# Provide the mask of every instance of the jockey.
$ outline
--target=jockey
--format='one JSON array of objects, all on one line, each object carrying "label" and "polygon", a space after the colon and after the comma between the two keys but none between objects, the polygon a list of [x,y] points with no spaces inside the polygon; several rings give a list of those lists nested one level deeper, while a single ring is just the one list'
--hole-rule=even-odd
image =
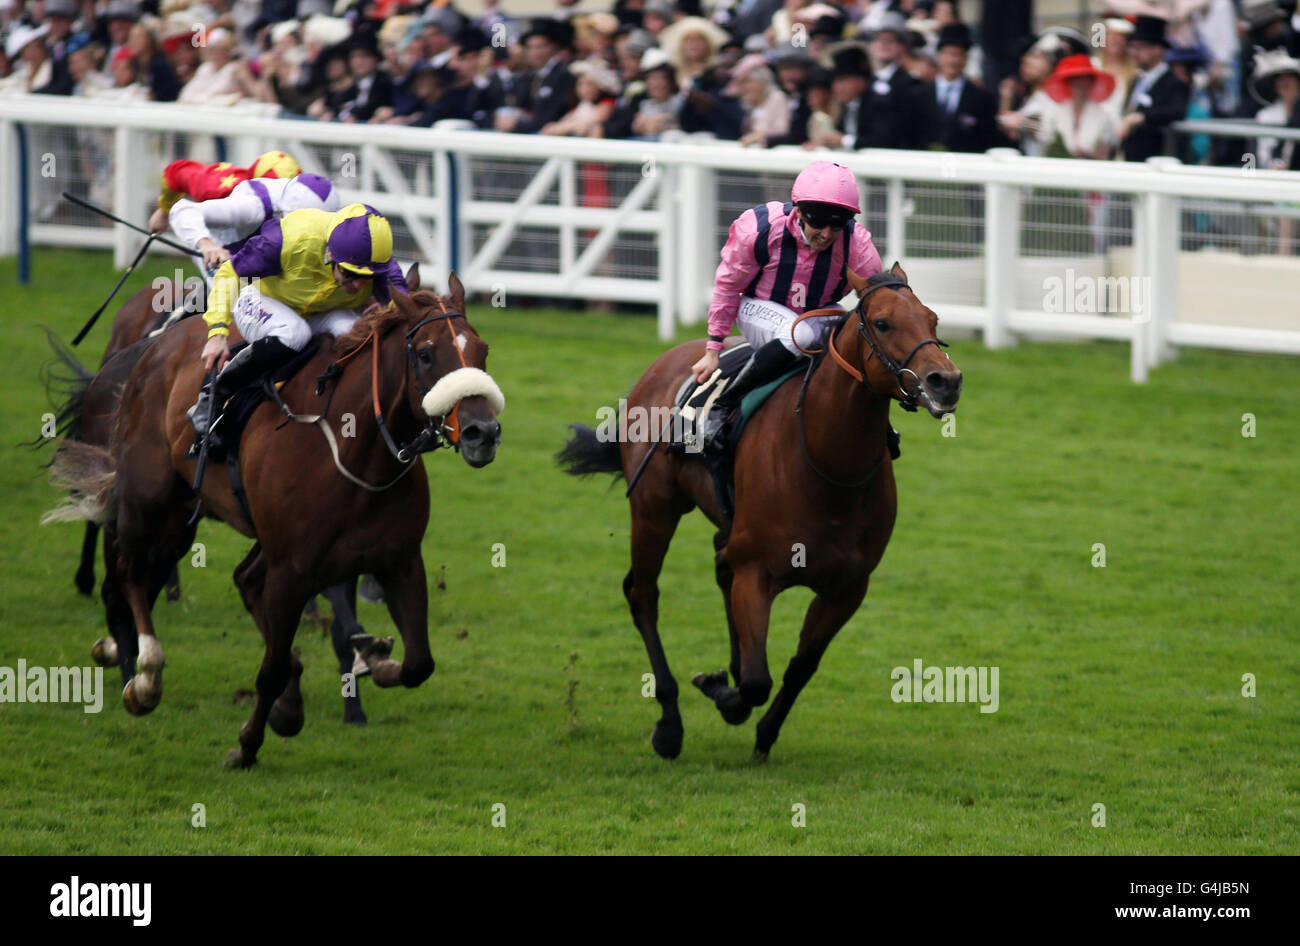
[{"label": "jockey", "polygon": [[342,206],[340,197],[329,180],[318,175],[303,173],[292,177],[249,179],[238,183],[227,197],[198,201],[183,197],[173,205],[169,214],[170,227],[184,243],[202,252],[208,276],[268,220],[303,208],[337,212]]},{"label": "jockey", "polygon": [[172,162],[163,170],[161,191],[157,201],[157,208],[148,222],[151,233],[160,234],[167,229],[169,212],[178,200],[186,197],[197,202],[227,197],[238,183],[255,178],[289,178],[301,174],[301,167],[293,157],[282,151],[272,151],[262,155],[248,168],[236,167],[227,162],[206,165],[193,160],[180,160]]},{"label": "jockey", "polygon": [[717,399],[705,433],[706,446],[717,451],[725,446],[727,421],[745,394],[782,375],[804,354],[799,350],[825,347],[840,319],[804,320],[791,330],[801,312],[833,305],[848,292],[847,268],[866,279],[882,271],[881,260],[868,232],[852,219],[860,211],[858,185],[850,169],[823,159],[808,166],[795,179],[791,203],[769,202],[742,213],[731,226],[715,276],[715,287],[709,313],[706,352],[691,368],[695,381],[702,383],[717,370],[724,340],[738,320],[740,330],[755,351],[747,365]]},{"label": "jockey", "polygon": [[[271,219],[216,271],[204,318],[210,329],[201,358],[209,372],[214,366],[221,371],[211,389],[206,383],[188,414],[200,441],[206,434],[213,401],[219,407],[237,390],[281,366],[306,347],[314,331],[342,335],[359,318],[358,310],[374,300],[387,304],[393,287],[406,292],[406,282],[392,254],[393,238],[389,222],[371,207],[356,202],[335,213],[308,209],[295,211],[280,219]],[[248,345],[226,363],[229,353],[227,341],[232,317]],[[253,280],[240,290],[240,279]]]}]

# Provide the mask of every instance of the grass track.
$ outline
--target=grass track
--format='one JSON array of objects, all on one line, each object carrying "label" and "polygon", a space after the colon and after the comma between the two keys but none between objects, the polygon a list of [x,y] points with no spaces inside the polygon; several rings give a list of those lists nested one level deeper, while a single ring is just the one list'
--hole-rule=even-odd
[{"label": "grass track", "polygon": [[[227,528],[205,521],[206,568],[182,564],[183,602],[157,607],[158,632],[168,657],[164,703],[152,716],[133,720],[121,708],[114,671],[100,715],[69,706],[0,704],[0,853],[1294,853],[1300,817],[1300,660],[1296,646],[1300,361],[1186,349],[1142,388],[1129,383],[1127,348],[1112,344],[1028,344],[998,353],[961,341],[949,350],[967,376],[954,439],[929,417],[893,413],[903,435],[898,526],[865,605],[838,638],[790,717],[767,765],[750,763],[754,722],[731,729],[687,682],[691,672],[721,668],[728,652],[707,524],[697,513],[684,522],[665,566],[661,612],[665,649],[683,688],[686,749],[673,764],[655,758],[647,740],[658,706],[639,695],[647,661],[619,591],[627,563],[628,519],[620,488],[561,476],[550,461],[570,421],[594,422],[596,406],[619,398],[661,348],[648,318],[477,307],[470,317],[492,347],[490,366],[509,399],[498,462],[477,472],[449,454],[429,457],[435,512],[424,546],[431,579],[445,565],[446,590],[431,592],[430,627],[437,672],[420,690],[379,692],[363,683],[369,729],[344,728],[329,642],[313,630],[300,633],[308,727],[292,741],[269,735],[256,770],[231,774],[219,765],[249,710],[232,696],[252,684],[262,646],[229,578],[249,543]],[[5,398],[0,399],[0,562],[0,665],[84,665],[103,624],[100,607],[71,588],[80,528],[36,523],[57,497],[21,441],[36,436],[46,404],[36,376],[48,354],[41,324],[69,339],[114,282],[106,253],[46,250],[35,255],[33,285],[18,288],[13,260],[0,261]],[[1001,709],[891,703],[890,670],[920,657],[928,664],[999,666]],[[774,608],[769,659],[777,676],[792,652],[807,593],[794,590]],[[94,366],[109,332],[103,323],[79,351]],[[368,630],[390,633],[386,612],[363,605]],[[158,263],[129,282],[121,298],[171,263]],[[1242,698],[1242,674],[1258,676],[1258,697]],[[1258,437],[1242,438],[1243,413],[1257,416]],[[507,567],[490,566],[495,542],[506,544]],[[1095,803],[1106,805],[1108,827],[1090,826]],[[806,805],[807,827],[791,827],[793,804]],[[191,828],[192,805],[205,805],[207,827]],[[1095,542],[1106,544],[1107,567],[1091,567]],[[493,804],[506,805],[506,828],[491,827]]]}]

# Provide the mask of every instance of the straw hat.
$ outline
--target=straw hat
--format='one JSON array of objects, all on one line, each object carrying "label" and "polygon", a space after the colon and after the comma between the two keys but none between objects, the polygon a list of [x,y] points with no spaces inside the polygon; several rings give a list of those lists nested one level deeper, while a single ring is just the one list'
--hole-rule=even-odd
[{"label": "straw hat", "polygon": [[686,36],[697,33],[703,35],[709,44],[713,56],[731,39],[730,34],[716,24],[702,17],[690,16],[674,22],[660,32],[659,41],[661,46],[673,62],[681,63],[681,47]]},{"label": "straw hat", "polygon": [[576,77],[587,77],[597,85],[604,92],[616,96],[620,93],[622,86],[619,76],[602,63],[589,60],[582,60],[572,64],[569,68],[571,73]]},{"label": "straw hat", "polygon": [[1254,58],[1254,73],[1251,80],[1250,89],[1252,96],[1262,104],[1271,104],[1277,97],[1274,80],[1278,75],[1291,73],[1300,76],[1300,59],[1290,56],[1284,46],[1273,50],[1257,49]]}]

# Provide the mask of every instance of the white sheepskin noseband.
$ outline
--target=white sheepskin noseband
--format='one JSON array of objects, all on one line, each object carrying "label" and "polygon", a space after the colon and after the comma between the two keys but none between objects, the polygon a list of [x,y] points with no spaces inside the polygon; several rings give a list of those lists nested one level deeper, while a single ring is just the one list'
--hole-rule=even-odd
[{"label": "white sheepskin noseband", "polygon": [[463,398],[474,396],[484,396],[495,413],[501,413],[505,405],[504,395],[495,381],[483,370],[472,367],[462,367],[447,374],[437,382],[423,398],[422,407],[431,418],[445,416]]}]

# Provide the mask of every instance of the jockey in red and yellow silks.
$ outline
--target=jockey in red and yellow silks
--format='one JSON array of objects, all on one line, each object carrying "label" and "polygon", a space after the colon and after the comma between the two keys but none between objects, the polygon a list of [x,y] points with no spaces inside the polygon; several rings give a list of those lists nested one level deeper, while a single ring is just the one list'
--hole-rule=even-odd
[{"label": "jockey in red and yellow silks", "polygon": [[227,197],[240,182],[256,178],[288,178],[301,174],[301,167],[293,157],[282,151],[272,151],[262,155],[248,168],[237,167],[227,162],[208,164],[190,160],[173,161],[163,171],[157,207],[149,222],[150,232],[161,233],[166,229],[168,214],[176,202],[183,198],[200,201]]}]

